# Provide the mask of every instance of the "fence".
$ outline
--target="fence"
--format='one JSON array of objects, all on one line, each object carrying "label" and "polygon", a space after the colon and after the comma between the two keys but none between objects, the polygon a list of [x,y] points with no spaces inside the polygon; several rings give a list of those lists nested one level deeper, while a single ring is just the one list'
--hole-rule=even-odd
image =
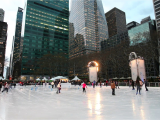
[{"label": "fence", "polygon": [[[160,82],[148,82],[148,87],[160,87]],[[125,82],[119,82],[118,85],[121,86],[129,86],[129,83]]]}]

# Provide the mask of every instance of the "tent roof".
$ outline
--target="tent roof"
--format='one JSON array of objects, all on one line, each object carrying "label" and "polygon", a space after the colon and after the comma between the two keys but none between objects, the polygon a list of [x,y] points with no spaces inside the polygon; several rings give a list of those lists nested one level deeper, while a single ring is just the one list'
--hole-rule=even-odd
[{"label": "tent roof", "polygon": [[58,76],[51,79],[57,80],[55,79],[69,79],[67,78],[62,76]]},{"label": "tent roof", "polygon": [[82,80],[80,79],[76,76],[71,80]]},{"label": "tent roof", "polygon": [[38,81],[42,79],[38,78],[35,80],[39,80]]},{"label": "tent roof", "polygon": [[45,76],[42,80],[48,80]]}]

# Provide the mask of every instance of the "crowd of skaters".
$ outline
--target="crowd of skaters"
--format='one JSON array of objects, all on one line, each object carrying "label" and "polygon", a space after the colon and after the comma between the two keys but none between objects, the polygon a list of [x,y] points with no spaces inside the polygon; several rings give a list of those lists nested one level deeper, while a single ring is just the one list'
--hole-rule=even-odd
[{"label": "crowd of skaters", "polygon": [[[99,82],[99,83],[95,81],[91,82],[88,83],[88,85],[92,85],[93,87],[94,88],[99,85],[100,87],[101,89],[103,85],[107,87],[108,85],[109,84],[110,84],[112,91],[112,95],[115,95],[115,89],[119,88],[118,80],[109,80],[111,81],[106,80],[106,81],[102,83],[102,81]],[[145,80],[143,81],[139,79],[137,79],[135,83],[133,80],[129,80],[129,86],[130,88],[132,85],[132,90],[135,90],[135,85],[137,88],[136,96],[139,93],[141,96],[141,91],[140,93],[143,84],[144,86],[145,84],[145,88],[147,92],[148,91],[148,87],[147,89],[148,84],[148,80],[143,79]],[[1,80],[0,85],[0,91],[4,92],[5,90],[8,94],[8,89],[12,89],[12,87],[13,85],[15,89],[16,86],[16,83],[14,82],[2,82]],[[59,80],[57,81],[53,81],[49,84],[52,86],[52,89],[55,88],[57,89],[56,93],[59,94],[61,90],[61,81]],[[83,92],[87,93],[86,92],[87,84],[84,81],[83,83],[79,81],[80,82],[78,82],[74,85],[78,85],[80,86],[82,85]],[[42,82],[44,83],[38,82],[34,82],[36,88],[36,85],[43,85],[43,83],[46,87],[47,83],[48,82]],[[23,86],[24,84],[25,86],[29,84],[28,82],[22,83],[24,82],[19,82],[19,85]],[[3,91],[2,89],[3,86]]]}]

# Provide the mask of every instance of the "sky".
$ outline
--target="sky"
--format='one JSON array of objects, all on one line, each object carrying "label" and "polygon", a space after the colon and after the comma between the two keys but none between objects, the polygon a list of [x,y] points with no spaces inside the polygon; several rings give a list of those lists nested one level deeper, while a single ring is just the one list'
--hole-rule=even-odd
[{"label": "sky", "polygon": [[[152,0],[102,0],[102,2],[104,10],[105,13],[112,9],[112,8],[116,7],[125,12],[126,14],[126,19],[127,23],[132,22],[130,21],[135,21],[140,22],[141,20],[142,19],[149,16],[152,18],[150,19],[155,19],[154,10]],[[0,0],[0,8],[1,8],[5,11],[4,22],[7,22],[8,24],[8,32],[6,52],[6,57],[8,57],[9,59],[10,55],[12,46],[13,35],[14,37],[15,34],[16,19],[18,7],[20,7],[24,8],[26,3],[26,0]],[[71,3],[71,0],[68,1]]]}]

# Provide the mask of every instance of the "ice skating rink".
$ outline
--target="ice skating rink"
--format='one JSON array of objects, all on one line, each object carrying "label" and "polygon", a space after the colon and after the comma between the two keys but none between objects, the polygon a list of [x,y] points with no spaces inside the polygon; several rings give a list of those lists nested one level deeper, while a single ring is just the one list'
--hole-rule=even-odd
[{"label": "ice skating rink", "polygon": [[160,120],[160,87],[149,87],[149,91],[147,93],[143,88],[141,95],[136,95],[136,91],[128,87],[121,87],[115,90],[116,95],[112,97],[110,86],[106,87],[99,88],[99,86],[94,89],[91,87],[86,88],[86,94],[82,93],[82,88],[75,86],[71,88],[62,89],[60,94],[56,94],[56,89],[52,90],[49,86],[45,87],[38,87],[30,86],[24,87],[17,86],[17,88],[11,90],[7,93],[0,93],[0,120]]}]

